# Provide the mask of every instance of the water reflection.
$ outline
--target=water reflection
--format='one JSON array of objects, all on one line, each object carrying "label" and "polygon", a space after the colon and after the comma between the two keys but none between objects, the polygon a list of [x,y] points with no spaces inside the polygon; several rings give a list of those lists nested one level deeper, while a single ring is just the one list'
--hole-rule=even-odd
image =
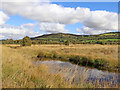
[{"label": "water reflection", "polygon": [[86,82],[92,82],[97,83],[97,81],[102,82],[106,81],[112,83],[113,86],[114,84],[118,83],[118,74],[116,73],[105,71],[100,70],[96,69],[92,69],[81,66],[76,65],[72,64],[69,62],[55,61],[51,60],[49,61],[36,61],[33,63],[37,66],[41,64],[45,64],[47,65],[50,72],[53,73],[62,74],[62,75],[66,81],[71,81],[72,83],[77,82],[75,83]]}]

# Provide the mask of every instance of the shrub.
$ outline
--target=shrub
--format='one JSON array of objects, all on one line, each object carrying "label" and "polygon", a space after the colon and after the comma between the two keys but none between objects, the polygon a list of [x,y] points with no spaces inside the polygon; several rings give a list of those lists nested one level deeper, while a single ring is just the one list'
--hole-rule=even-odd
[{"label": "shrub", "polygon": [[69,45],[69,41],[68,40],[64,42],[65,45]]},{"label": "shrub", "polygon": [[72,62],[74,61],[74,59],[72,55],[70,58],[69,56],[69,61]]},{"label": "shrub", "polygon": [[69,61],[79,65],[82,63],[80,56],[70,56],[69,59]]},{"label": "shrub", "polygon": [[22,41],[23,41],[22,46],[31,46],[32,43],[30,38],[27,36],[25,37],[24,37]]},{"label": "shrub", "polygon": [[45,56],[43,52],[39,52],[38,56],[36,57],[39,58],[40,60],[44,58]]},{"label": "shrub", "polygon": [[39,41],[36,40],[32,41],[32,44],[38,44],[38,42]]},{"label": "shrub", "polygon": [[44,55],[45,58],[49,58],[53,59],[53,54],[49,52],[46,52]]},{"label": "shrub", "polygon": [[105,45],[105,41],[101,41],[101,44],[104,45]]},{"label": "shrub", "polygon": [[57,59],[59,55],[57,55],[59,54],[55,52],[51,52],[53,53],[53,58]]},{"label": "shrub", "polygon": [[86,57],[82,57],[81,60],[82,60],[82,64],[83,66],[87,65],[88,59]]},{"label": "shrub", "polygon": [[80,64],[84,66],[92,66],[93,68],[94,64],[94,60],[91,60],[85,57],[75,56],[71,56],[70,58],[69,56],[69,61],[74,63],[80,65]]},{"label": "shrub", "polygon": [[80,64],[80,57],[79,56],[75,56],[74,59],[74,63],[76,64]]},{"label": "shrub", "polygon": [[96,68],[105,67],[103,66],[107,65],[107,61],[106,61],[102,59],[96,59],[94,62]]},{"label": "shrub", "polygon": [[58,59],[63,60],[68,60],[67,56],[63,55],[60,55],[58,58]]}]

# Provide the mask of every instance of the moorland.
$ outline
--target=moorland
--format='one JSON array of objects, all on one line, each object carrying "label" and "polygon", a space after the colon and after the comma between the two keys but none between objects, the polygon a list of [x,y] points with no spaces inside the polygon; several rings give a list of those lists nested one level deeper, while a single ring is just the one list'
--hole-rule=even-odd
[{"label": "moorland", "polygon": [[[18,88],[20,87],[27,88],[25,87],[48,88],[88,88],[103,87],[98,83],[96,86],[95,84],[90,82],[86,84],[85,82],[81,82],[78,84],[64,81],[63,77],[60,73],[58,74],[51,74],[48,70],[48,66],[44,65],[41,65],[37,67],[36,68],[32,61],[58,60],[68,62],[70,62],[76,65],[99,69],[102,70],[114,72],[118,72],[119,65],[118,58],[119,53],[118,51],[119,37],[119,33],[105,33],[107,34],[94,35],[90,35],[86,36],[82,35],[81,36],[77,35],[65,34],[55,34],[45,35],[33,38],[31,38],[31,44],[33,45],[27,46],[22,46],[21,44],[23,43],[22,40],[14,40],[10,39],[6,40],[2,40],[2,46],[1,44],[2,50],[2,86],[7,88],[14,87]],[[107,83],[109,82],[104,81],[104,87],[108,87],[112,87],[112,82]],[[118,87],[117,83],[114,87]]]}]

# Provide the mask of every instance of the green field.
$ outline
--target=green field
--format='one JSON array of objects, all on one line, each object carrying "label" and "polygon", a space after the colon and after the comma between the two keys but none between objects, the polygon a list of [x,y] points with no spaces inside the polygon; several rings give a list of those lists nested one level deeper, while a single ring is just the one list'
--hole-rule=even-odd
[{"label": "green field", "polygon": [[[105,42],[110,41],[115,41],[119,42],[120,40],[120,39],[101,39],[98,41],[107,41]],[[97,40],[87,40],[85,41],[81,41],[83,42],[87,42],[94,41],[95,42]]]}]

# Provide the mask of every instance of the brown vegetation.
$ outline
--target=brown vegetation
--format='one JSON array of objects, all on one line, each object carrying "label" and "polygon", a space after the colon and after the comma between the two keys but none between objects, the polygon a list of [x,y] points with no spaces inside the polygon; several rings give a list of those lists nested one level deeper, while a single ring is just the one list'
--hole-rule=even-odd
[{"label": "brown vegetation", "polygon": [[[2,84],[4,88],[23,88],[27,87],[31,88],[35,87],[44,88],[77,88],[75,87],[84,88],[88,87],[86,88],[103,87],[98,84],[99,85],[95,86],[90,83],[87,86],[84,82],[80,82],[80,84],[78,85],[69,83],[64,81],[62,76],[59,74],[50,74],[48,70],[46,65],[42,65],[38,67],[35,67],[32,62],[35,59],[32,57],[37,57],[38,53],[42,51],[46,55],[50,54],[52,51],[52,53],[56,53],[55,55],[76,55],[83,56],[91,58],[102,58],[108,61],[113,65],[116,65],[118,62],[118,46],[116,45],[71,45],[67,46],[63,45],[31,45],[33,46],[14,48],[9,48],[11,47],[15,47],[17,46],[16,45],[2,45]],[[104,87],[111,87],[107,82],[103,82],[107,85]],[[66,56],[62,57],[60,57],[64,59]],[[118,87],[117,85],[114,87]],[[58,57],[56,56],[55,56],[53,57]]]}]

